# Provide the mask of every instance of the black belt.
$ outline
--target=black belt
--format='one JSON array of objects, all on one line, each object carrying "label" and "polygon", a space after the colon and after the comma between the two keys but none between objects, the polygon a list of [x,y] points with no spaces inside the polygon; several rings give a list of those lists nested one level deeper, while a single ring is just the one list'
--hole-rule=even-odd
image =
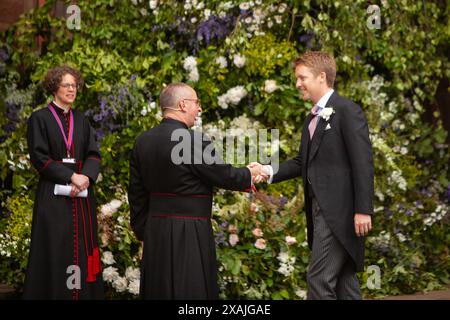
[{"label": "black belt", "polygon": [[182,195],[171,193],[150,193],[149,210],[149,214],[153,217],[169,217],[167,218],[175,217],[195,218],[208,219],[211,217],[212,200],[212,195]]}]

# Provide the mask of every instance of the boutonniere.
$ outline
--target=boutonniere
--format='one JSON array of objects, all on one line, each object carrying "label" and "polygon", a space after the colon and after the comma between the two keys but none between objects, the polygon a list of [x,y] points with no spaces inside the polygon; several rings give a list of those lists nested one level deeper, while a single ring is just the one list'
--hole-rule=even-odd
[{"label": "boutonniere", "polygon": [[328,122],[332,114],[336,112],[335,111],[334,108],[330,107],[326,107],[326,108],[321,109],[320,113],[319,111],[319,116],[325,120],[327,122]]}]

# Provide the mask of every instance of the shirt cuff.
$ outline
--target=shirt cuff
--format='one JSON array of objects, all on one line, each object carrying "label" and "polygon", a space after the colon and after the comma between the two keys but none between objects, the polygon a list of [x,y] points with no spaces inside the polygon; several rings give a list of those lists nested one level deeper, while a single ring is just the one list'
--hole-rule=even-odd
[{"label": "shirt cuff", "polygon": [[273,179],[273,169],[271,165],[264,165],[265,169],[268,171],[269,177],[267,181],[268,184],[271,184]]}]

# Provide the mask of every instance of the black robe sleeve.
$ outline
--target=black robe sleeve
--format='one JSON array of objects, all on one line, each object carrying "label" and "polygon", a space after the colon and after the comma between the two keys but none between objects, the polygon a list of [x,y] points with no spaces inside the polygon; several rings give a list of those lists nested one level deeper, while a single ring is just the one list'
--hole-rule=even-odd
[{"label": "black robe sleeve", "polygon": [[246,191],[251,188],[252,180],[250,170],[246,167],[240,168],[236,168],[229,164],[224,163],[223,159],[218,156],[211,141],[207,140],[203,140],[201,146],[202,150],[194,150],[201,145],[198,144],[193,143],[194,149],[193,153],[194,157],[203,155],[203,159],[197,162],[202,164],[195,164],[195,159],[193,165],[191,165],[193,173],[206,183],[210,185],[225,189],[237,191]]},{"label": "black robe sleeve", "polygon": [[50,157],[49,150],[49,142],[45,125],[45,120],[37,114],[32,114],[28,121],[27,135],[27,139],[30,157],[31,162],[42,177],[56,184],[65,184],[70,183],[71,177],[74,172],[73,170],[55,161]]},{"label": "black robe sleeve", "polygon": [[84,129],[83,136],[87,138],[87,143],[85,143],[85,148],[84,153],[85,157],[83,160],[83,166],[81,172],[81,174],[85,175],[89,177],[91,181],[91,183],[95,183],[99,174],[100,168],[101,158],[99,150],[97,146],[97,143],[95,138],[94,131],[89,122],[85,117],[83,117]]},{"label": "black robe sleeve", "polygon": [[139,169],[137,150],[136,143],[130,158],[130,173],[128,193],[128,197],[130,208],[130,225],[138,240],[143,241],[146,221],[149,204],[149,192],[145,189],[138,167]]}]

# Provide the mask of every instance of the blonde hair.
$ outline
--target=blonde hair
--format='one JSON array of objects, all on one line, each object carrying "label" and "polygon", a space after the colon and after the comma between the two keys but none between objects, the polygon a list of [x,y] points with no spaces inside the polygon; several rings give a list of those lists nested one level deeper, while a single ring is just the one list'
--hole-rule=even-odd
[{"label": "blonde hair", "polygon": [[330,55],[324,52],[318,51],[308,51],[293,61],[294,68],[300,65],[302,65],[310,68],[315,76],[322,72],[326,73],[326,79],[327,85],[331,88],[333,88],[336,75],[336,63],[334,58]]}]

